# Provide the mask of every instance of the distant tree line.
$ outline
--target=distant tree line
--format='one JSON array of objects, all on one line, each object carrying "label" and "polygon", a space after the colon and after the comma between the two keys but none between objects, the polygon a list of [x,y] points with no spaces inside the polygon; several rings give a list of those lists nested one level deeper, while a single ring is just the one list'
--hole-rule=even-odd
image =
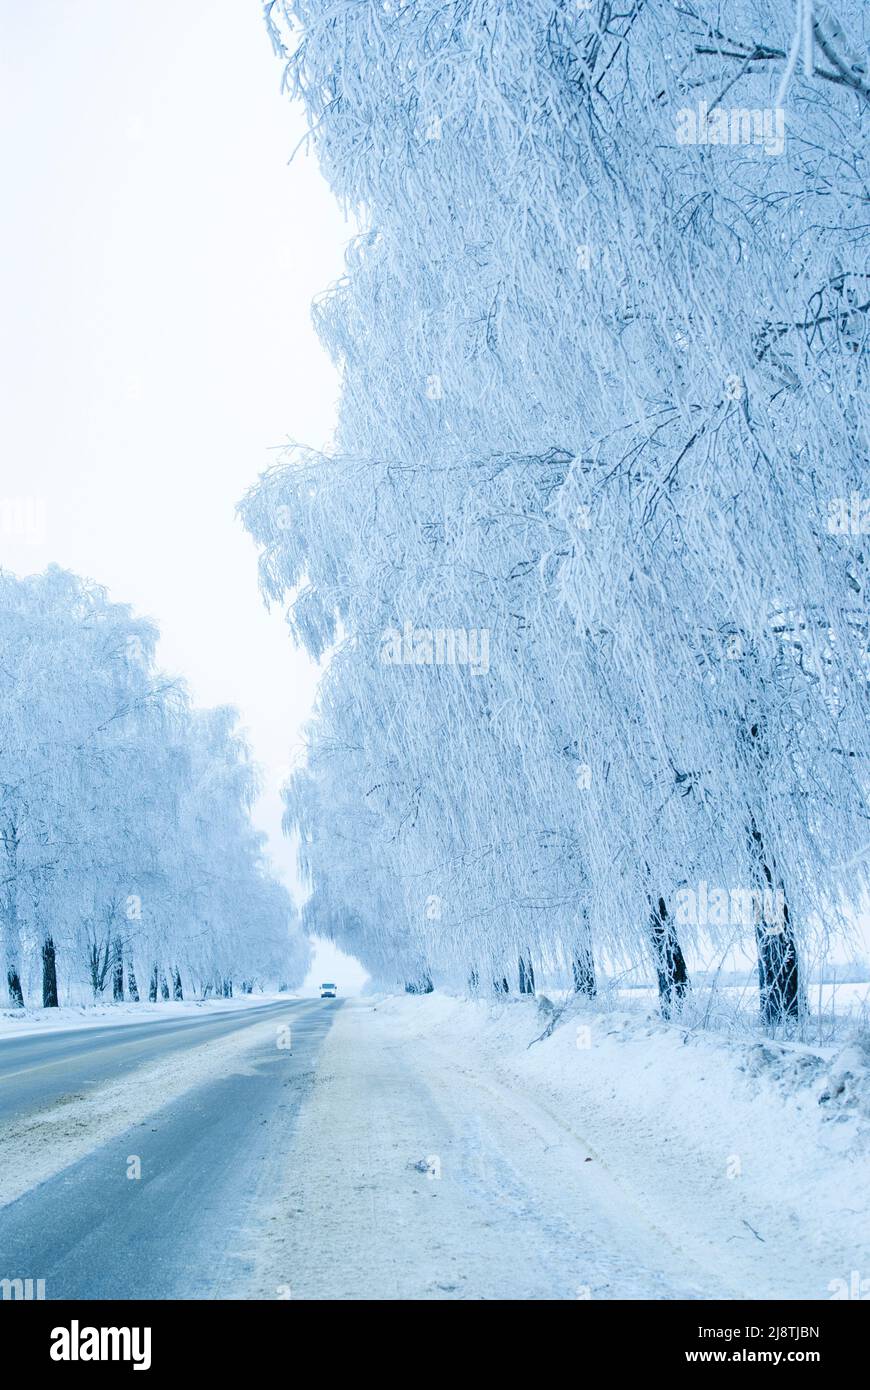
[{"label": "distant tree line", "polygon": [[153,664],[157,630],[125,605],[111,602],[101,587],[55,567],[25,580],[0,571],[0,940],[4,988],[11,1006],[62,1003],[69,987],[85,986],[94,999],[180,999],[188,989],[204,996],[246,991],[278,978],[295,984],[306,973],[309,951],[287,892],[270,872],[262,838],[249,819],[257,779],[233,709],[194,710],[180,681],[163,676]]}]

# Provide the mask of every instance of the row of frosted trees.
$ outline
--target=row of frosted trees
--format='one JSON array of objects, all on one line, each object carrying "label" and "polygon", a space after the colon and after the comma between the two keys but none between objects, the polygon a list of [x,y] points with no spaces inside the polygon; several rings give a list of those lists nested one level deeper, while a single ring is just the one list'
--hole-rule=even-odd
[{"label": "row of frosted trees", "polygon": [[278,979],[294,984],[304,975],[309,955],[286,891],[271,875],[249,813],[255,789],[254,771],[231,709],[194,710],[181,684],[163,677],[153,666],[157,630],[96,586],[55,567],[25,580],[0,571],[0,938],[4,990],[12,1007],[39,1002],[48,1007],[88,994],[120,1000],[182,998],[185,989],[226,994]]},{"label": "row of frosted trees", "polygon": [[379,979],[532,988],[535,962],[562,968],[580,992],[594,994],[600,963],[654,966],[665,1014],[675,1011],[688,988],[688,945],[755,951],[764,1021],[798,1018],[803,1006],[802,958],[845,930],[866,886],[868,857],[868,569],[862,498],[868,479],[867,117],[866,8],[848,0],[837,15],[803,0],[733,0],[726,29],[703,8],[666,1],[480,0],[272,0],[265,12],[291,95],[303,102],[324,175],[364,228],[348,250],[346,275],[314,307],[320,334],[343,374],[340,422],[331,455],[296,449],[244,500],[243,516],[262,548],[262,585],[269,600],[289,600],[293,634],[316,658],[331,653],[304,766],[289,785],[286,809],[312,889],[307,920],[361,957]]}]

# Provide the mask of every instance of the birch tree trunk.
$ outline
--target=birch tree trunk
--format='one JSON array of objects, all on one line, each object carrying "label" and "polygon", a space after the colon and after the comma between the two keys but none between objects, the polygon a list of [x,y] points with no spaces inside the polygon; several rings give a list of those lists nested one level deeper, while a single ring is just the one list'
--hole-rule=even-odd
[{"label": "birch tree trunk", "polygon": [[124,966],[123,943],[120,937],[115,937],[113,945],[113,962],[112,966],[113,998],[116,1003],[124,1000]]},{"label": "birch tree trunk", "polygon": [[56,951],[52,936],[48,934],[44,939],[42,946],[42,1001],[45,1008],[58,1007],[58,995],[56,965]]},{"label": "birch tree trunk", "polygon": [[2,833],[5,850],[4,865],[5,890],[0,901],[0,927],[2,931],[2,949],[8,995],[12,1007],[24,1008],[24,1001],[20,969],[20,941],[17,906],[17,851],[19,842],[17,830],[14,824]]},{"label": "birch tree trunk", "polygon": [[519,994],[534,995],[535,991],[535,981],[533,969],[530,958],[525,958],[521,956],[518,961],[519,981]]},{"label": "birch tree trunk", "polygon": [[572,968],[574,992],[593,999],[597,993],[597,985],[588,914],[585,910],[582,915],[583,934],[580,943],[575,949]]},{"label": "birch tree trunk", "polygon": [[683,953],[663,898],[659,897],[657,905],[653,909],[650,921],[650,933],[656,966],[661,1014],[664,1019],[670,1019],[678,1012],[689,989],[689,978]]}]

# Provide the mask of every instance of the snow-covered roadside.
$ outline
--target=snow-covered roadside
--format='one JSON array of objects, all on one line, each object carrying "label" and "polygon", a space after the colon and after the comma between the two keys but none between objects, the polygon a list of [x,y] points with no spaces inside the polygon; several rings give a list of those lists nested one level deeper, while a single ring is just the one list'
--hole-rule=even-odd
[{"label": "snow-covered roadside", "polygon": [[852,1284],[855,1270],[870,1297],[870,1048],[858,1038],[837,1054],[770,1042],[735,1041],[662,1023],[657,1017],[570,1007],[549,1036],[537,1041],[550,1019],[532,1000],[492,1007],[440,996],[391,997],[376,1004],[380,1025],[439,1068],[450,1068],[456,1084],[505,1083],[548,1111],[557,1124],[580,1137],[637,1211],[661,1233],[668,1244],[729,1284],[732,1297],[828,1298]]},{"label": "snow-covered roadside", "polygon": [[276,1026],[272,1018],[264,1020],[188,1049],[172,1052],[160,1061],[144,1064],[125,1074],[120,1080],[103,1084],[86,1093],[74,1093],[4,1121],[0,1135],[0,1208],[134,1125],[147,1123],[162,1106],[200,1085],[225,1077],[231,1071],[245,1071],[252,1067],[251,1056],[266,1040],[273,1041]]},{"label": "snow-covered roadside", "polygon": [[0,1041],[6,1037],[19,1037],[51,1031],[116,1026],[120,1027],[156,1019],[175,1019],[206,1014],[216,1014],[292,1000],[300,996],[291,993],[242,995],[233,998],[175,1001],[110,1003],[46,1008],[0,1010]]},{"label": "snow-covered roadside", "polygon": [[570,1008],[549,1037],[541,1037],[552,1017],[532,999],[492,1006],[436,995],[369,999],[345,1004],[323,1046],[316,1084],[299,1114],[283,1195],[250,1236],[255,1274],[247,1297],[272,1297],[278,1270],[300,1298],[360,1298],[827,1299],[870,1276],[870,1072],[860,1048],[826,1059],[807,1048],[731,1041],[662,1024],[656,1017]]},{"label": "snow-covered roadside", "polygon": [[430,1023],[407,1028],[415,1006],[398,1002],[398,1018],[392,1015],[390,1004],[345,1003],[323,1043],[314,1083],[300,1111],[284,1165],[284,1189],[260,1212],[244,1243],[253,1276],[239,1297],[274,1298],[276,1287],[291,1287],[293,1299],[461,1299],[692,1298],[722,1296],[727,1288],[662,1243],[661,1234],[625,1206],[623,1195],[581,1139],[560,1127],[516,1086],[499,1085],[488,1065],[459,1073],[474,1057],[460,1047],[446,1052],[433,1043],[433,1010],[424,1008]]}]

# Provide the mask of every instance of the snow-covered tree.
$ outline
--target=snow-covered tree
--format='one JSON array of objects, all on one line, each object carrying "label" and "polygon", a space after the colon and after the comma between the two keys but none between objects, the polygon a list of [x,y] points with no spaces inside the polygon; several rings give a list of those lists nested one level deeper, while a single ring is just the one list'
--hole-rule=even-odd
[{"label": "snow-covered tree", "polygon": [[58,1005],[60,980],[87,982],[96,998],[109,989],[115,999],[140,997],[140,982],[168,997],[182,995],[182,966],[191,980],[209,939],[209,984],[218,970],[227,992],[233,981],[303,977],[307,955],[289,896],[270,874],[261,839],[249,821],[256,776],[232,710],[192,711],[181,683],[165,678],[153,665],[157,630],[108,598],[104,590],[53,566],[46,573],[21,580],[0,571],[0,909],[5,989],[12,1004],[22,1006],[41,974],[43,1005]]},{"label": "snow-covered tree", "polygon": [[[334,921],[368,921],[359,886],[330,853],[338,825],[393,900],[373,928],[378,958],[414,956],[447,978],[495,979],[531,956],[574,966],[574,980],[594,981],[592,947],[631,961],[646,953],[656,965],[666,1012],[686,992],[685,942],[756,943],[766,1022],[800,1015],[799,941],[839,923],[842,898],[856,899],[866,881],[868,740],[865,503],[868,452],[866,159],[862,137],[868,102],[865,6],[735,0],[727,18],[661,0],[613,8],[605,3],[276,0],[265,8],[291,93],[304,102],[323,172],[365,228],[348,250],[346,277],[316,304],[317,325],[343,376],[335,455],[293,454],[245,503],[246,520],[263,547],[263,583],[269,598],[292,598],[292,630],[316,657],[337,643],[311,736],[310,776],[293,787],[291,821],[305,826],[314,893]],[[466,661],[438,661],[438,632],[464,636]]]}]

